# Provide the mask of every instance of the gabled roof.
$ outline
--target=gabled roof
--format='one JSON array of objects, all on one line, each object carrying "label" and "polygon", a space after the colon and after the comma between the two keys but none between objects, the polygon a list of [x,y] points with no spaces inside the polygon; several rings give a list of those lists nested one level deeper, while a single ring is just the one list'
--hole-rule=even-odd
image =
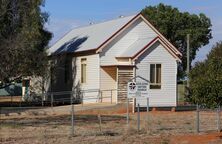
[{"label": "gabled roof", "polygon": [[168,41],[154,26],[139,13],[139,14],[131,16],[116,19],[108,21],[101,23],[95,24],[80,28],[74,29],[57,42],[51,47],[49,49],[49,53],[51,54],[70,53],[79,53],[89,51],[94,51],[95,49],[95,53],[97,53],[101,52],[106,45],[108,44],[120,34],[128,27],[137,20],[137,19],[142,18],[145,23],[158,35],[155,39],[139,39],[131,45],[128,49],[128,51],[126,51],[121,55],[116,57],[132,57],[133,52],[134,54],[136,53],[135,49],[132,48],[136,46],[141,46],[141,50],[150,47],[145,44],[155,44],[151,42],[158,40],[161,42],[168,51],[177,59],[182,55],[173,44]]},{"label": "gabled roof", "polygon": [[178,56],[175,52],[171,50],[170,46],[163,40],[158,36],[156,37],[152,40],[150,41],[143,47],[138,51],[134,53],[135,54],[130,57],[134,60],[136,59],[141,55],[149,48],[157,42],[160,42],[167,51],[176,59],[180,62],[181,62],[180,58]]},{"label": "gabled roof", "polygon": [[170,47],[171,51],[173,51],[176,55],[181,56],[182,56],[182,55],[177,48],[162,35],[147,19],[146,20],[140,12],[139,14],[134,17],[125,25],[114,34],[102,44],[98,48],[97,52],[103,51],[102,50],[103,48],[116,37],[123,31],[128,27],[134,22],[138,19],[141,18],[142,18],[145,23],[155,32],[156,32],[156,33],[159,37],[163,41]]},{"label": "gabled roof", "polygon": [[125,25],[132,19],[136,16],[135,15],[116,19],[96,24],[94,24],[87,26],[74,29],[67,34],[53,45],[53,46],[49,48],[49,53],[52,54],[52,53],[57,54],[65,52],[75,52],[86,51],[94,49],[96,49],[108,39],[115,33]]},{"label": "gabled roof", "polygon": [[157,37],[148,39],[147,38],[145,39],[139,39],[136,41],[123,52],[123,53],[116,57],[117,58],[132,58],[134,60],[136,59],[141,55],[149,48],[157,42],[160,42],[167,51],[176,59],[181,62],[180,58],[178,56],[175,52],[171,50],[170,46],[158,36]]},{"label": "gabled roof", "polygon": [[150,21],[148,21],[144,16],[143,18],[142,14],[140,14],[141,18],[155,31],[158,35],[161,40],[162,38],[162,41],[164,41],[176,55],[182,56],[182,53],[169,41],[162,35],[162,33],[157,30]]}]

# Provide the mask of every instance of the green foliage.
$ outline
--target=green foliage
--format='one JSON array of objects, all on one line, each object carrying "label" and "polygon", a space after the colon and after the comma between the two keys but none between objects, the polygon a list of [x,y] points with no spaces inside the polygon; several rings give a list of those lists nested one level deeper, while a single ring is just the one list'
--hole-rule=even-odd
[{"label": "green foliage", "polygon": [[194,103],[204,104],[209,107],[215,107],[222,104],[222,42],[216,44],[208,55],[206,60],[205,61],[196,63],[194,67],[191,71],[189,76],[190,80],[190,93],[189,100]]},{"label": "green foliage", "polygon": [[187,57],[186,54],[186,35],[189,34],[191,35],[190,46],[190,59],[191,61],[195,59],[196,53],[201,47],[209,43],[209,39],[213,38],[212,37],[211,32],[211,23],[210,19],[203,14],[202,13],[198,15],[194,14],[191,14],[187,12],[181,12],[176,8],[160,3],[159,5],[155,6],[149,6],[147,7],[142,10],[142,14],[172,43],[177,47],[179,51],[183,54],[182,59],[182,63],[179,67],[179,78],[183,78],[185,76],[186,64]]},{"label": "green foliage", "polygon": [[0,54],[0,80],[3,83],[8,83],[16,79],[20,79],[24,76],[38,76],[43,75],[43,72],[47,64],[47,60],[46,47],[48,43],[52,36],[53,35],[44,28],[44,24],[48,21],[48,14],[41,11],[41,6],[43,6],[44,2],[43,0],[0,0]]}]

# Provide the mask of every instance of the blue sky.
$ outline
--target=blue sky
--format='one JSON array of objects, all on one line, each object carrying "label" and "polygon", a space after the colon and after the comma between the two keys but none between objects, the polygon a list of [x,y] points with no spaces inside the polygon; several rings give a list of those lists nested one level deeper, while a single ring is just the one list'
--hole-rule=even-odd
[{"label": "blue sky", "polygon": [[46,0],[45,5],[42,9],[50,14],[50,18],[48,24],[46,24],[46,28],[52,32],[54,36],[50,43],[51,44],[55,43],[55,41],[62,37],[66,33],[72,29],[79,26],[87,25],[91,22],[96,23],[111,19],[116,18],[121,15],[125,16],[139,13],[145,6],[154,5],[158,5],[156,4],[162,3],[176,7],[181,11],[185,11],[196,14],[203,13],[210,17],[213,26],[212,29],[213,39],[211,39],[209,44],[201,49],[197,54],[195,61],[206,59],[206,55],[214,44],[220,40],[222,40],[222,14],[220,8],[222,4],[222,0]]}]

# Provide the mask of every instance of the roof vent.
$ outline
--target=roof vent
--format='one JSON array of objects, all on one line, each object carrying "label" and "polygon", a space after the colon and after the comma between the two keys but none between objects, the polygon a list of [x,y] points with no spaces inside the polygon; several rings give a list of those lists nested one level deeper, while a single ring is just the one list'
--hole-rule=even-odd
[{"label": "roof vent", "polygon": [[125,16],[121,15],[120,14],[119,18],[123,18]]}]

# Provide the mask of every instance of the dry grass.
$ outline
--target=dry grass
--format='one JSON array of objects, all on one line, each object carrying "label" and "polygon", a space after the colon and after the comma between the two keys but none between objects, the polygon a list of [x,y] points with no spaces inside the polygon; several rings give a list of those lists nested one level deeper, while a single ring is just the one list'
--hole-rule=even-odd
[{"label": "dry grass", "polygon": [[[9,117],[1,118],[0,133],[0,143],[5,144],[11,143],[26,144],[34,144],[51,143],[55,144],[66,143],[81,143],[86,144],[95,143],[99,144],[120,143],[156,143],[164,144],[171,143],[192,143],[195,141],[187,141],[190,137],[195,140],[202,136],[206,140],[200,143],[208,142],[217,143],[222,143],[220,139],[222,135],[217,133],[209,137],[207,134],[195,135],[195,120],[196,112],[149,112],[148,119],[146,113],[141,113],[141,129],[138,133],[137,128],[136,114],[130,114],[130,123],[127,127],[125,114],[117,113],[107,114],[104,109],[99,111],[85,111],[76,113],[75,118],[75,126],[74,128],[75,134],[74,138],[70,136],[71,124],[71,119],[70,115],[55,114],[53,115],[37,115]],[[205,112],[200,114],[202,119],[201,123],[202,131],[205,130],[215,129],[215,124],[213,123],[216,117],[214,113]],[[100,131],[99,122],[97,117],[97,113],[101,113],[102,122],[102,126],[101,124],[102,131]]]}]

